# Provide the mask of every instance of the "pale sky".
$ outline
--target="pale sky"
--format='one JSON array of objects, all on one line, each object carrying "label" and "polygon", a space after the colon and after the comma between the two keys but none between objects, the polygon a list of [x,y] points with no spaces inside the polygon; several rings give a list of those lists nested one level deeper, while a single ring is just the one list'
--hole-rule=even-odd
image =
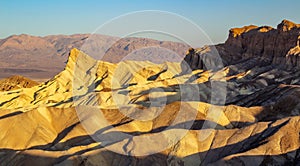
[{"label": "pale sky", "polygon": [[300,4],[300,0],[208,0],[204,1],[200,0],[160,0],[144,1],[132,0],[128,1],[122,0],[111,0],[107,1],[95,0],[86,0],[82,1],[72,0],[53,0],[49,1],[39,0],[4,0],[0,2],[0,18],[1,22],[0,31],[0,38],[5,38],[14,34],[27,34],[39,36],[58,34],[92,33],[100,26],[106,22],[121,15],[131,12],[145,10],[160,10],[175,13],[184,17],[190,20],[202,28],[209,37],[215,43],[219,43],[224,42],[228,35],[228,30],[233,27],[238,27],[251,24],[260,25],[269,25],[274,27],[284,19],[287,19],[300,24],[300,12],[299,8]]}]

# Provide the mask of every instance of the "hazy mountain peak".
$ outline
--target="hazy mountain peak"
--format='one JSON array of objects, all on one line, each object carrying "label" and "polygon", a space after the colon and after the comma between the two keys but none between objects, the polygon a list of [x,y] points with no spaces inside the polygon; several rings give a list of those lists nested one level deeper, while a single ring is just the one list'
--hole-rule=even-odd
[{"label": "hazy mountain peak", "polygon": [[14,49],[31,50],[41,49],[44,48],[51,47],[51,44],[49,43],[44,39],[40,37],[32,36],[26,34],[23,34],[19,35],[14,35],[2,40],[2,42],[0,46],[0,50],[3,49]]}]

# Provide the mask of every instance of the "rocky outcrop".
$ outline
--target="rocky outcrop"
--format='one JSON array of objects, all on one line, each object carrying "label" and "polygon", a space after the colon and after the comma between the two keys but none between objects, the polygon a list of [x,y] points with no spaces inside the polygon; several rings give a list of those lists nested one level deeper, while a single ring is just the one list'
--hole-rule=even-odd
[{"label": "rocky outcrop", "polygon": [[[224,70],[223,74],[227,76],[226,82],[227,86],[226,104],[231,104],[248,107],[253,106],[262,106],[278,108],[278,102],[285,106],[286,97],[292,101],[298,101],[294,97],[299,95],[299,91],[300,79],[298,78],[300,74],[299,70],[300,66],[299,60],[300,50],[299,43],[300,45],[300,25],[291,22],[284,19],[275,29],[267,26],[259,27],[252,25],[239,28],[234,28],[230,30],[229,37],[225,43],[214,46],[208,46],[196,49],[190,48],[184,60],[181,64],[182,68],[182,73],[189,73],[193,70]],[[292,107],[296,107],[295,102]]]},{"label": "rocky outcrop", "polygon": [[[240,62],[244,60],[252,59],[256,59],[258,64],[267,65],[271,64],[284,67],[282,68],[300,68],[299,50],[300,30],[300,25],[287,20],[283,20],[277,27],[277,29],[267,26],[258,27],[253,25],[247,26],[240,28],[234,28],[230,30],[228,38],[224,44],[209,47],[214,48],[218,50],[213,54],[219,54],[223,60],[224,66],[235,64]],[[199,51],[197,55],[187,61],[192,67],[192,69],[196,69],[193,65],[198,59],[202,59],[208,53]]]},{"label": "rocky outcrop", "polygon": [[[300,31],[300,26],[284,19],[277,27],[277,30],[271,27],[265,26],[261,27],[241,28],[244,29],[242,33],[237,32],[237,29],[231,29],[229,36],[223,47],[227,52],[228,55],[220,55],[223,56],[232,56],[236,58],[243,59],[260,57],[261,59],[276,65],[286,65],[290,67],[300,67],[300,63],[299,65],[298,62],[294,62],[295,56],[289,51],[298,45],[299,41]],[[289,56],[294,56],[290,58],[293,59],[291,64],[288,61]],[[231,60],[237,60],[233,59]]]},{"label": "rocky outcrop", "polygon": [[6,91],[18,89],[23,88],[30,88],[34,86],[38,85],[38,83],[34,81],[29,79],[22,76],[11,76],[11,77],[0,80],[0,91]]},{"label": "rocky outcrop", "polygon": [[204,47],[197,49],[190,48],[187,52],[185,57],[181,64],[183,73],[193,70],[197,69],[212,70],[218,70],[224,67],[222,60],[218,53],[218,50],[214,47],[204,46]]}]

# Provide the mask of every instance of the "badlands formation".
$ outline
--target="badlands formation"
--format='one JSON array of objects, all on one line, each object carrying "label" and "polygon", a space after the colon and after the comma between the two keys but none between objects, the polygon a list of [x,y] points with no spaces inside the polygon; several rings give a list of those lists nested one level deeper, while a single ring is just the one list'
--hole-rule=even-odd
[{"label": "badlands formation", "polygon": [[300,126],[299,106],[300,97],[299,44],[300,26],[285,19],[277,28],[251,26],[231,29],[228,40],[223,44],[195,49],[189,49],[185,58],[181,63],[169,62],[154,64],[150,62],[124,61],[114,64],[102,61],[97,61],[76,48],[71,50],[64,70],[48,81],[35,86],[0,92],[0,165],[139,165],[277,165],[300,165],[300,142],[299,138]]}]

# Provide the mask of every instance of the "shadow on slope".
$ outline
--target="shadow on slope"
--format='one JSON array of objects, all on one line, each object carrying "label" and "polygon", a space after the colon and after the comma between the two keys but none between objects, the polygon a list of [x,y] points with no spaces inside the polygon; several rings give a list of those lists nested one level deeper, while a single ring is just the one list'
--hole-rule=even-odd
[{"label": "shadow on slope", "polygon": [[[29,153],[30,150],[24,151],[17,151],[9,149],[0,149],[0,159],[1,163],[7,165],[16,165],[20,164],[25,165],[33,165],[37,164],[40,165],[67,164],[67,163],[75,165],[89,165],[93,164],[104,165],[151,165],[155,164],[164,165],[168,165],[172,164],[183,165],[187,164],[192,165],[205,165],[215,163],[215,162],[220,163],[239,164],[243,163],[247,165],[252,164],[273,164],[280,160],[279,164],[281,165],[288,164],[295,165],[299,164],[299,149],[288,153],[277,155],[268,155],[244,156],[234,157],[228,160],[223,160],[224,157],[244,152],[267,143],[266,139],[276,133],[279,129],[287,124],[290,121],[288,120],[276,126],[272,126],[271,122],[268,128],[263,131],[237,143],[209,150],[209,151],[197,153],[181,158],[171,155],[157,154],[141,157],[126,156],[109,151],[106,150],[100,145],[90,148],[81,150],[71,154],[63,155],[57,158],[45,155],[39,155],[36,153]],[[90,156],[82,156],[84,153],[99,150],[100,151]],[[96,162],[95,158],[101,159],[102,163],[93,163],[93,158]],[[290,156],[294,153],[294,158]],[[105,133],[110,135],[113,133]],[[45,152],[40,151],[41,154]]]}]

